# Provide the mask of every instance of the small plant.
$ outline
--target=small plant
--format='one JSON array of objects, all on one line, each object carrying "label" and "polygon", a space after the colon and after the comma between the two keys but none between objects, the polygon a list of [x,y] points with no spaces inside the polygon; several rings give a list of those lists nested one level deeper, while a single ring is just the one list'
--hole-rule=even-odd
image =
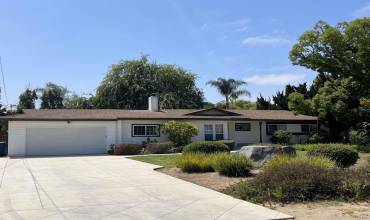
[{"label": "small plant", "polygon": [[322,142],[322,138],[319,134],[315,133],[313,133],[313,135],[312,133],[308,139],[308,143],[314,144]]},{"label": "small plant", "polygon": [[250,171],[253,167],[253,163],[250,159],[243,156],[237,154],[221,153],[217,153],[212,156],[215,170],[221,174],[222,175],[234,177],[244,177],[250,175]]},{"label": "small plant", "polygon": [[199,142],[194,142],[187,145],[183,148],[183,153],[187,153],[192,152],[197,153],[195,152],[202,153],[208,153],[225,152],[229,152],[230,150],[227,145],[218,141],[197,141]]},{"label": "small plant", "polygon": [[351,166],[355,164],[359,158],[358,152],[355,150],[353,146],[349,145],[337,144],[317,144],[309,149],[307,153],[310,156],[321,156],[326,157],[336,162],[337,166],[342,167],[347,167]]},{"label": "small plant", "polygon": [[276,144],[288,144],[290,140],[290,133],[286,131],[282,130],[278,130],[274,132],[272,138],[271,136],[271,141]]},{"label": "small plant", "polygon": [[177,147],[183,146],[190,143],[192,137],[198,134],[198,128],[193,123],[187,122],[168,121],[163,124],[163,132],[168,135],[168,139],[174,143]]},{"label": "small plant", "polygon": [[370,153],[370,138],[364,131],[360,131],[352,130],[349,133],[349,139],[351,144],[357,145],[357,150],[362,153]]},{"label": "small plant", "polygon": [[178,159],[177,163],[177,167],[178,167],[184,172],[190,172],[188,173],[197,172],[212,172],[214,171],[212,159],[209,155],[197,153],[186,153],[188,154],[184,154]]},{"label": "small plant", "polygon": [[108,151],[106,152],[110,155],[113,155],[114,153],[114,144],[112,144],[108,147],[110,147]]},{"label": "small plant", "polygon": [[138,144],[117,144],[119,145],[114,145],[113,150],[113,154],[116,155],[136,155],[142,153],[143,149],[143,146]]}]

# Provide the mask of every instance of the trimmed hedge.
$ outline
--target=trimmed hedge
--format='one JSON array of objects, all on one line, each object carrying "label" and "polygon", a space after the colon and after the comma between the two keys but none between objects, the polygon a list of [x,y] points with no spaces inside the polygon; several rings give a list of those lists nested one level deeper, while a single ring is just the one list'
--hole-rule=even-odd
[{"label": "trimmed hedge", "polygon": [[357,151],[351,146],[346,145],[342,144],[318,144],[313,146],[308,149],[307,154],[310,156],[321,156],[326,157],[336,162],[337,166],[342,167],[347,167],[351,166],[355,164],[359,158],[359,155]]},{"label": "trimmed hedge", "polygon": [[143,152],[143,145],[135,144],[118,144],[113,146],[113,154],[116,155],[135,155],[139,154]]},{"label": "trimmed hedge", "polygon": [[174,144],[171,142],[149,142],[151,143],[147,143],[145,147],[145,151],[144,152],[148,154],[159,154],[172,153],[172,149],[174,148]]},{"label": "trimmed hedge", "polygon": [[230,151],[229,147],[225,144],[218,141],[197,141],[199,142],[194,142],[189,144],[184,147],[182,152],[185,153],[209,153],[224,152],[228,152]]},{"label": "trimmed hedge", "polygon": [[216,142],[220,142],[223,143],[229,147],[229,150],[233,150],[235,146],[235,141],[233,140],[220,140]]}]

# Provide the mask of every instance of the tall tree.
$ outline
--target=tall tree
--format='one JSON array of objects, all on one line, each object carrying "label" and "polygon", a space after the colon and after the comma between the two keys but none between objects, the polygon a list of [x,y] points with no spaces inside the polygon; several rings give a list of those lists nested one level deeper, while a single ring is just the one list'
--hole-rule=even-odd
[{"label": "tall tree", "polygon": [[92,101],[92,96],[87,96],[89,97],[84,96],[80,96],[76,94],[73,94],[65,98],[64,104],[64,108],[71,109],[90,109],[94,108],[93,99]]},{"label": "tall tree", "polygon": [[274,109],[274,105],[271,104],[271,101],[269,97],[268,99],[264,98],[260,93],[260,95],[257,99],[256,103],[258,111],[259,110],[270,110]]},{"label": "tall tree", "polygon": [[41,108],[44,109],[57,109],[64,108],[64,104],[65,98],[68,92],[67,88],[57,85],[53,83],[49,82],[50,83],[47,83],[45,87],[37,89],[37,90],[40,94],[41,104]]},{"label": "tall tree", "polygon": [[26,88],[24,92],[20,94],[19,99],[18,107],[18,111],[22,111],[24,109],[34,109],[35,107],[35,102],[37,99],[37,95],[36,90],[30,89],[31,88]]},{"label": "tall tree", "polygon": [[241,96],[243,95],[250,96],[250,92],[246,89],[242,89],[241,86],[248,84],[244,81],[240,80],[230,79],[219,78],[216,80],[212,80],[207,82],[207,84],[212,85],[210,86],[216,87],[219,93],[225,97],[225,108],[228,109],[230,104],[230,99],[237,99]]},{"label": "tall tree", "polygon": [[[232,99],[230,100],[229,109],[257,109],[256,104],[257,103],[246,100],[240,99]],[[225,101],[221,101],[217,103],[216,102],[216,107],[219,108],[226,108],[226,104]]]},{"label": "tall tree", "polygon": [[149,62],[146,55],[137,60],[124,60],[116,64],[112,65],[106,76],[97,89],[94,99],[94,103],[97,108],[132,109],[146,109],[148,106],[148,97],[154,94],[160,94],[160,104],[161,108],[201,108],[203,104],[203,94],[201,90],[197,88],[195,83],[196,75],[179,67],[174,65],[160,64],[153,62]]},{"label": "tall tree", "polygon": [[365,18],[367,17],[349,22],[343,22],[334,27],[322,21],[318,22],[314,28],[305,32],[294,46],[290,53],[290,58],[294,65],[301,65],[319,73],[312,85],[311,90],[314,93],[308,99],[312,98],[313,110],[320,118],[325,125],[330,128],[330,135],[334,141],[342,139],[343,135],[347,133],[351,127],[356,127],[367,119],[361,113],[360,99],[370,97],[370,58],[370,18]]}]

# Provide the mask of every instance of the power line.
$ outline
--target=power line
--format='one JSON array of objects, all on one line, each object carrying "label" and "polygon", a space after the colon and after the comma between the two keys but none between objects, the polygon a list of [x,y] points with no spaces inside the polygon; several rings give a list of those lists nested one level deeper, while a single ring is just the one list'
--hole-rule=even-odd
[{"label": "power line", "polygon": [[8,107],[8,99],[6,91],[5,79],[3,69],[2,60],[0,55],[0,69],[2,76],[2,81],[3,85],[4,93],[6,104]]}]

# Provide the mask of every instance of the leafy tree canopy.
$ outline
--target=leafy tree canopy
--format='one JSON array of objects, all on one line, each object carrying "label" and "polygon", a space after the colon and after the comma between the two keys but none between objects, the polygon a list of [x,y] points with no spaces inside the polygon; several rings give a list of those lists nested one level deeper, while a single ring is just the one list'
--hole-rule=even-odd
[{"label": "leafy tree canopy", "polygon": [[[290,53],[290,58],[293,64],[304,66],[319,73],[318,74],[311,88],[313,96],[303,96],[307,100],[302,100],[302,96],[296,94],[289,98],[289,108],[300,113],[311,112],[311,114],[318,115],[323,123],[330,129],[330,138],[335,141],[342,139],[348,132],[350,128],[362,129],[368,120],[367,113],[366,101],[370,95],[370,18],[365,18],[361,19],[357,19],[351,22],[343,22],[334,27],[322,21],[318,22],[313,29],[305,32],[294,46]],[[312,105],[305,105],[310,102]]]},{"label": "leafy tree canopy", "polygon": [[202,107],[203,101],[203,92],[195,86],[196,75],[187,71],[180,67],[174,65],[160,64],[153,62],[149,62],[146,55],[137,60],[124,60],[116,64],[112,65],[106,76],[97,89],[94,99],[94,103],[97,108],[132,109],[146,109],[148,104],[148,97],[154,94],[160,94],[160,104],[161,108],[198,108]]},{"label": "leafy tree canopy", "polygon": [[94,105],[92,100],[92,96],[87,97],[85,96],[80,96],[76,94],[73,94],[67,97],[66,98],[64,102],[64,108],[71,109],[90,109],[94,108]]},{"label": "leafy tree canopy", "polygon": [[48,83],[47,83],[45,87],[37,89],[37,90],[40,94],[41,104],[41,109],[57,109],[64,108],[64,101],[68,92],[67,88],[58,85],[50,82]]},{"label": "leafy tree canopy", "polygon": [[24,109],[34,109],[35,107],[35,102],[37,99],[37,95],[36,90],[30,89],[31,88],[26,88],[24,92],[20,94],[19,99],[18,107],[18,111],[20,112]]}]

